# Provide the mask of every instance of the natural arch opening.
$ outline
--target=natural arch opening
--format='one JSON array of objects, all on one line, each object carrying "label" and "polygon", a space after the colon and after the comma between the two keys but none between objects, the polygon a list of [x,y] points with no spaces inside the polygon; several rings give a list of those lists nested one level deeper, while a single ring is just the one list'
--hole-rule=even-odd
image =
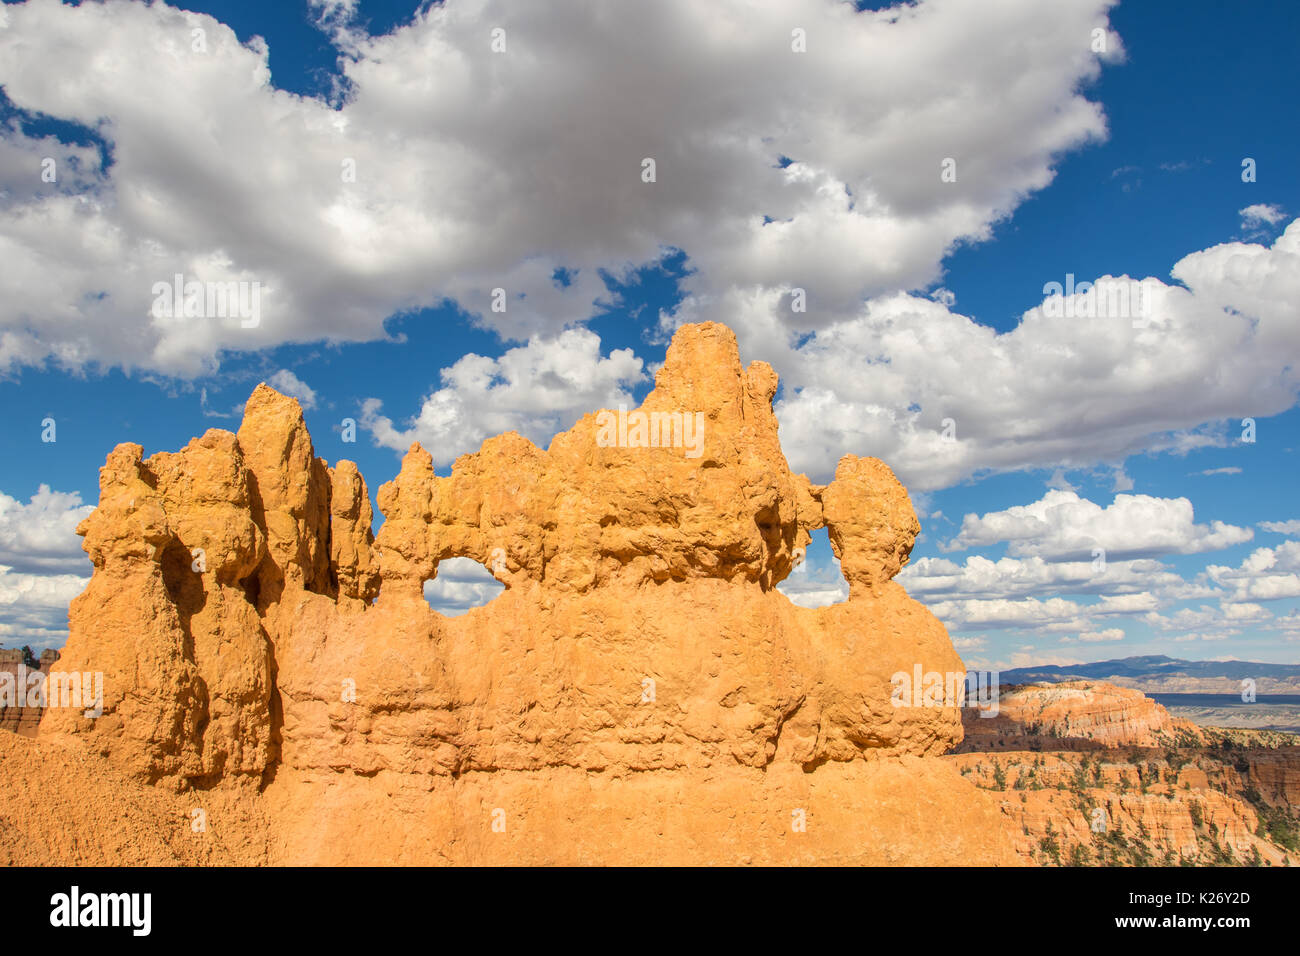
[{"label": "natural arch opening", "polygon": [[811,539],[802,562],[796,566],[786,578],[777,585],[777,589],[796,605],[807,608],[821,607],[839,603],[848,598],[849,589],[830,545],[828,530],[824,527],[810,532]]},{"label": "natural arch opening", "polygon": [[457,557],[439,561],[436,578],[425,582],[423,590],[424,596],[432,609],[441,614],[452,617],[461,615],[476,607],[487,604],[504,590],[504,585],[495,579],[489,570],[470,558]]}]

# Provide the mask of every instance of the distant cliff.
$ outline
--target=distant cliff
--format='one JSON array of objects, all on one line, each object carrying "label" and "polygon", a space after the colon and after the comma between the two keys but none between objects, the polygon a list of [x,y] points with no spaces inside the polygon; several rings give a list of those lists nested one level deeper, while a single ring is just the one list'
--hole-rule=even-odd
[{"label": "distant cliff", "polygon": [[44,707],[28,705],[35,682],[43,682],[53,664],[59,659],[59,653],[52,649],[43,650],[36,661],[25,661],[23,649],[0,649],[0,731],[8,731],[31,737],[36,736]]},{"label": "distant cliff", "polygon": [[965,713],[966,736],[951,759],[965,777],[984,789],[999,793],[1018,854],[1045,865],[1292,865],[1300,861],[1300,751],[1295,736],[1280,733],[1202,728],[1170,716],[1163,707],[1134,690],[1096,681],[1074,681],[1002,689],[997,717],[985,718],[970,710]]}]

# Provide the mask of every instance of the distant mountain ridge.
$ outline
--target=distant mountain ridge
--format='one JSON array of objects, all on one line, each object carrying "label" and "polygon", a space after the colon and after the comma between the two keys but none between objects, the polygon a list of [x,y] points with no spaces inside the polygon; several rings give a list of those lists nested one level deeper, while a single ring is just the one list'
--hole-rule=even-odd
[{"label": "distant mountain ridge", "polygon": [[1079,680],[1102,680],[1122,686],[1137,688],[1147,693],[1208,693],[1231,694],[1240,693],[1241,681],[1247,679],[1256,681],[1256,694],[1283,694],[1300,692],[1300,664],[1279,664],[1245,661],[1188,661],[1161,655],[1149,655],[1070,665],[1046,665],[1002,671],[999,676],[1002,684],[1051,683]]}]

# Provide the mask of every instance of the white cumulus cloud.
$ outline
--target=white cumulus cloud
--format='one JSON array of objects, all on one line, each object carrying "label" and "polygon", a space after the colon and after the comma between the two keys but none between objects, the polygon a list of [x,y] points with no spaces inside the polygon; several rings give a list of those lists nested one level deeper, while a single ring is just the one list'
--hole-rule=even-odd
[{"label": "white cumulus cloud", "polygon": [[1244,603],[1300,597],[1300,541],[1288,541],[1274,548],[1258,548],[1245,558],[1237,568],[1210,564],[1206,569],[1207,576],[1218,585],[1230,591],[1228,601]]},{"label": "white cumulus cloud", "polygon": [[[825,327],[884,291],[928,287],[955,242],[988,238],[993,224],[1051,181],[1060,155],[1105,136],[1103,111],[1080,91],[1124,51],[1114,32],[1100,58],[1090,47],[1114,0],[993,0],[972,4],[926,1],[875,12],[835,0],[754,4],[745,0],[588,0],[558,5],[482,0],[423,5],[409,22],[380,37],[362,31],[351,0],[318,0],[313,9],[342,55],[338,98],[305,97],[274,87],[264,40],[241,44],[232,30],[209,15],[121,0],[72,6],[40,1],[3,7],[7,24],[0,34],[0,84],[17,108],[85,125],[109,143],[113,163],[102,170],[91,151],[58,150],[65,172],[53,185],[33,180],[50,145],[10,127],[0,131],[0,183],[17,182],[0,204],[0,367],[51,362],[77,368],[91,362],[195,376],[215,368],[222,350],[254,350],[290,342],[375,340],[392,314],[452,299],[479,321],[519,342],[593,316],[608,294],[600,270],[618,276],[680,248],[691,258],[687,290],[697,304],[806,288],[815,307],[785,323],[792,328]],[[245,328],[238,317],[177,320],[151,316],[152,286],[179,273],[189,280],[259,282],[261,322]],[[494,52],[489,31],[500,27],[505,47]],[[955,182],[939,178],[946,160],[955,162]],[[653,183],[641,178],[647,157],[656,163]],[[506,310],[491,310],[496,289],[504,292]],[[573,276],[567,286],[552,281],[559,267]]]},{"label": "white cumulus cloud", "polygon": [[1259,522],[1257,526],[1266,531],[1271,533],[1284,534],[1300,534],[1300,519],[1290,519],[1283,521],[1267,521]]},{"label": "white cumulus cloud", "polygon": [[[1024,314],[1018,327],[1002,334],[925,297],[903,294],[875,297],[855,315],[821,330],[797,346],[786,336],[780,297],[773,293],[737,300],[727,314],[753,357],[770,360],[783,376],[785,392],[777,407],[790,465],[826,481],[843,452],[863,448],[889,462],[909,488],[944,488],[972,475],[1029,468],[1091,467],[1143,451],[1183,452],[1200,447],[1227,445],[1240,418],[1272,416],[1293,406],[1300,389],[1300,223],[1296,219],[1271,246],[1227,242],[1183,257],[1171,271],[1181,286],[1146,277],[1136,285],[1123,278],[1098,278],[1091,306],[1077,295],[1068,311],[1062,298],[1050,296]],[[1119,296],[1128,289],[1128,309]]]},{"label": "white cumulus cloud", "polygon": [[90,578],[71,574],[30,574],[17,572],[0,564],[0,643],[11,648],[28,644],[37,649],[62,646],[68,636],[67,613],[69,602],[86,588]]},{"label": "white cumulus cloud", "polygon": [[88,572],[91,564],[81,547],[81,538],[76,535],[75,527],[93,511],[93,506],[82,503],[79,493],[52,491],[48,485],[42,484],[26,504],[0,491],[0,563],[15,571],[42,574],[61,572]]},{"label": "white cumulus cloud", "polygon": [[79,493],[54,491],[42,483],[26,503],[0,491],[0,644],[13,647],[29,644],[37,649],[62,646],[67,637],[67,604],[87,586],[91,566],[74,529],[94,508],[81,502]]},{"label": "white cumulus cloud", "polygon": [[1144,495],[1118,494],[1110,505],[1104,507],[1069,491],[1050,490],[1037,502],[982,515],[966,514],[959,533],[944,550],[959,550],[1007,542],[1011,555],[1057,558],[1090,556],[1096,548],[1105,551],[1105,557],[1147,557],[1159,554],[1189,554],[1225,548],[1252,539],[1253,531],[1217,520],[1205,525],[1195,523],[1192,502],[1185,498],[1160,498]]},{"label": "white cumulus cloud", "polygon": [[361,421],[380,445],[403,451],[418,439],[439,465],[450,464],[458,455],[476,450],[484,439],[514,429],[544,448],[558,431],[568,428],[587,411],[632,403],[629,387],[645,378],[642,361],[626,348],[601,356],[599,336],[587,329],[570,329],[553,338],[536,337],[495,359],[471,353],[440,373],[442,386],[426,396],[418,413],[400,426],[381,413],[382,405],[376,398],[363,402]]},{"label": "white cumulus cloud", "polygon": [[1239,211],[1244,229],[1256,229],[1263,225],[1274,225],[1281,221],[1285,218],[1285,214],[1279,206],[1272,204],[1252,204]]},{"label": "white cumulus cloud", "polygon": [[927,557],[913,560],[896,578],[910,593],[923,600],[947,597],[974,598],[1014,597],[1066,594],[1110,595],[1158,590],[1181,595],[1187,587],[1183,579],[1156,560],[1109,561],[1103,566],[1087,561],[1049,562],[1038,556],[1023,558],[1004,557],[995,561],[980,555],[971,555],[961,564],[942,558]]}]

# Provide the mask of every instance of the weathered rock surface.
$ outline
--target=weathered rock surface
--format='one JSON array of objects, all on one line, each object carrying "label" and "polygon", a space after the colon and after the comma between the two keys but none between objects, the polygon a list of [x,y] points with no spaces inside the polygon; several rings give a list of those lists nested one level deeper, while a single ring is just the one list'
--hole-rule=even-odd
[{"label": "weathered rock surface", "polygon": [[1247,775],[1248,782],[1257,789],[1263,798],[1272,804],[1300,809],[1300,747],[1291,746],[1282,748],[1249,750],[1240,755],[1248,766]]},{"label": "weathered rock surface", "polygon": [[1022,858],[1039,864],[1114,865],[1295,865],[1296,852],[1270,839],[1260,826],[1260,816],[1246,795],[1258,784],[1253,767],[1245,777],[1212,754],[1189,748],[1182,751],[1123,748],[1090,752],[1026,752],[962,753],[948,758],[966,778],[1000,796],[1011,839]]},{"label": "weathered rock surface", "polygon": [[144,786],[74,740],[30,738],[0,732],[0,866],[102,865],[107,866],[191,865],[255,865],[268,863],[266,835],[269,826],[257,803],[234,791],[212,791],[195,800],[195,793],[175,794],[163,788]]},{"label": "weathered rock surface", "polygon": [[[369,494],[354,464],[317,459],[297,402],[261,384],[250,396],[238,434],[213,429],[180,451],[143,458],[140,445],[118,445],[101,471],[99,506],[80,526],[95,575],[70,609],[70,638],[59,667],[104,673],[104,716],[63,707],[46,713],[40,739],[82,749],[134,780],[178,791],[237,794],[266,816],[265,857],[274,862],[1010,862],[995,803],[938,759],[963,733],[956,707],[892,707],[890,676],[899,671],[963,671],[942,624],[891,579],[905,563],[919,527],[904,488],[881,461],[845,456],[827,487],[788,471],[772,410],[777,374],[763,362],[742,368],[731,330],[709,324],[680,328],[641,412],[703,417],[703,444],[693,457],[666,431],[609,444],[593,412],[542,450],[514,432],[492,438],[440,477],[418,443],[377,497],[385,521],[374,539]],[[825,527],[851,589],[846,603],[814,610],[795,607],[776,588],[818,528]],[[435,614],[421,594],[442,560],[468,556],[490,568],[507,589],[492,602],[455,619]]]}]

